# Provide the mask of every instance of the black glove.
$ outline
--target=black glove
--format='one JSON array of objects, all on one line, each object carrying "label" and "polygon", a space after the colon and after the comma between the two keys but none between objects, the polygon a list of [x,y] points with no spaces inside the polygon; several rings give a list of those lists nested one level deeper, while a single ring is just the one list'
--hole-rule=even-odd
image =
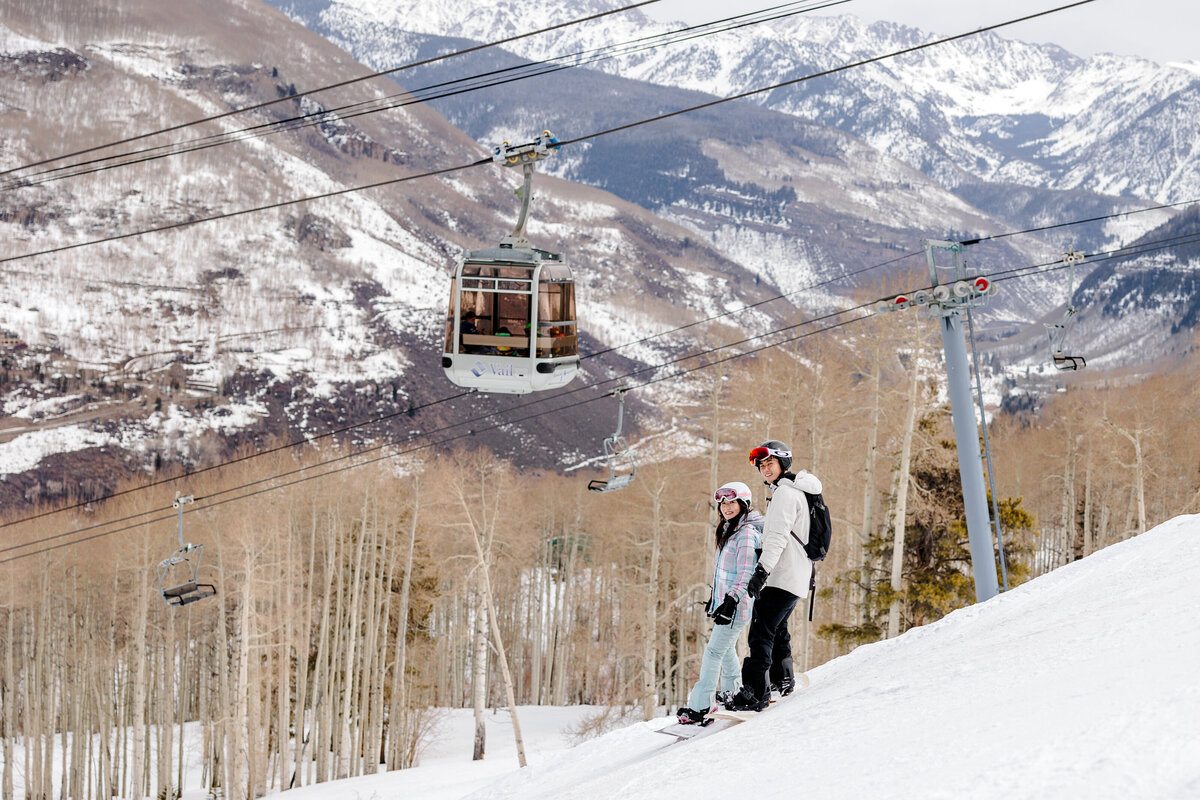
[{"label": "black glove", "polygon": [[711,615],[716,625],[731,625],[738,603],[737,599],[727,594],[724,598],[723,602],[717,607]]},{"label": "black glove", "polygon": [[749,581],[747,587],[747,594],[752,598],[758,597],[768,578],[769,573],[759,564],[755,567],[755,571]]}]

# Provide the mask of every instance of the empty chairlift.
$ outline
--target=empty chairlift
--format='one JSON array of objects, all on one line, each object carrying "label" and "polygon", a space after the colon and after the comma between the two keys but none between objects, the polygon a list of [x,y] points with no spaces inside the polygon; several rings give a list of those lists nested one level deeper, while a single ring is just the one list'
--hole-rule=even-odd
[{"label": "empty chairlift", "polygon": [[589,482],[588,489],[595,492],[610,492],[628,487],[632,482],[636,474],[636,453],[630,448],[622,435],[624,394],[628,389],[620,389],[615,392],[618,398],[618,419],[615,433],[605,439],[603,443],[605,463],[608,471],[607,480],[595,479]]},{"label": "empty chairlift", "polygon": [[1066,342],[1075,321],[1078,311],[1074,305],[1074,265],[1084,260],[1084,254],[1070,248],[1063,258],[1064,263],[1070,267],[1070,282],[1066,313],[1061,323],[1045,325],[1049,334],[1053,366],[1060,371],[1075,371],[1086,367],[1086,360],[1083,356],[1066,354]]},{"label": "empty chairlift", "polygon": [[158,573],[160,593],[168,605],[181,606],[216,595],[216,587],[212,584],[198,582],[198,570],[203,550],[203,545],[185,543],[183,539],[183,506],[194,501],[194,497],[190,495],[181,497],[177,492],[173,505],[178,511],[178,534],[179,548],[170,556],[158,564]]}]

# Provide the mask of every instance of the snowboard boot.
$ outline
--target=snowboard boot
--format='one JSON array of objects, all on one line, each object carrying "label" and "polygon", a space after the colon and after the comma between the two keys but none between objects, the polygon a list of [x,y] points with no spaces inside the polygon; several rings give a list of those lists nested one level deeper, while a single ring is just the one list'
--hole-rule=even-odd
[{"label": "snowboard boot", "polygon": [[706,720],[705,713],[685,707],[680,707],[676,715],[679,723],[684,725],[695,724],[704,724]]},{"label": "snowboard boot", "polygon": [[771,683],[770,690],[772,700],[776,700],[789,695],[794,691],[795,685],[794,677],[785,677],[778,683]]},{"label": "snowboard boot", "polygon": [[715,697],[717,707],[725,708],[735,695],[735,692],[731,691],[717,691]]},{"label": "snowboard boot", "polygon": [[726,704],[726,708],[731,711],[753,711],[758,712],[768,707],[770,703],[769,699],[758,699],[750,690],[743,686],[735,696]]}]

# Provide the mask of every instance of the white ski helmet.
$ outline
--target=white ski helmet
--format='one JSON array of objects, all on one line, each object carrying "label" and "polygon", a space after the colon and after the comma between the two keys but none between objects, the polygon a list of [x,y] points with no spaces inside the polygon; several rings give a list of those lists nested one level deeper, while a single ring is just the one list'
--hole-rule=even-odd
[{"label": "white ski helmet", "polygon": [[741,501],[747,509],[752,504],[752,496],[750,488],[744,483],[737,481],[726,483],[717,489],[714,494],[714,498],[718,503],[726,500],[735,499]]}]

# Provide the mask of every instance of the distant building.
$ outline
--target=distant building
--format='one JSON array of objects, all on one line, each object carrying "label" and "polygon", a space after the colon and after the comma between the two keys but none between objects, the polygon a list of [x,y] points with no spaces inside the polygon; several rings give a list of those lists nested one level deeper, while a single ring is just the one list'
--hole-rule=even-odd
[{"label": "distant building", "polygon": [[24,344],[18,335],[18,334],[10,330],[4,329],[0,329],[0,347],[7,347]]}]

